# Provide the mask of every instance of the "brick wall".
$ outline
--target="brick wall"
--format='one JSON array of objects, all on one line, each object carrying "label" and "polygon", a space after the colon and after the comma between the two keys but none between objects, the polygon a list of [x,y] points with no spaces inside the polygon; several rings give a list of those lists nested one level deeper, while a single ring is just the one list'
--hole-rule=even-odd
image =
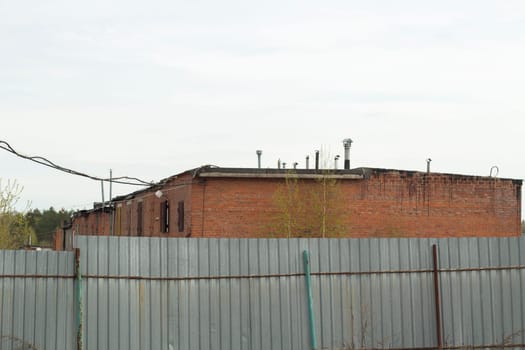
[{"label": "brick wall", "polygon": [[[153,236],[176,237],[187,236],[191,229],[190,224],[190,214],[191,202],[190,198],[192,178],[187,175],[172,179],[164,184],[160,189],[162,193],[161,197],[156,197],[155,192],[160,188],[155,188],[116,202],[115,205],[115,235],[138,236]],[[179,232],[179,215],[178,210],[180,202],[184,203],[184,228]],[[169,218],[166,232],[162,224],[163,218],[162,205],[167,202],[169,209],[163,211],[169,213]],[[142,220],[139,219],[140,209],[142,206]],[[140,228],[140,221],[142,221],[142,228]]]},{"label": "brick wall", "polygon": [[273,202],[273,195],[275,191],[282,182],[274,179],[222,179],[207,179],[194,185],[192,191],[192,237],[260,237],[267,236],[277,209]]},{"label": "brick wall", "polygon": [[516,181],[482,177],[471,177],[452,175],[403,172],[385,172],[383,173],[373,173],[368,180],[361,181],[357,190],[355,184],[344,186],[348,198],[347,207],[350,216],[348,220],[351,233],[356,233],[360,236],[409,236],[434,237],[457,236],[505,236],[520,235],[519,225],[521,214],[521,183]]},{"label": "brick wall", "polygon": [[[345,226],[345,237],[395,237],[506,236],[516,236],[521,234],[521,180],[515,180],[469,176],[375,169],[363,169],[365,175],[363,179],[339,180],[340,195],[338,201],[343,213],[341,221]],[[275,223],[279,210],[275,201],[275,192],[284,185],[284,179],[251,177],[247,178],[194,177],[190,171],[169,179],[161,186],[142,191],[116,201],[114,234],[131,235],[186,237],[284,237],[284,232],[275,232]],[[75,217],[73,228],[79,234],[109,234],[109,215],[95,210]],[[161,203],[168,200],[169,205],[169,232],[162,232]],[[184,202],[184,230],[179,232],[178,202]],[[311,190],[319,184],[314,180],[300,180],[302,188]],[[139,227],[139,205],[142,205],[142,231]],[[163,196],[159,199],[154,192],[160,188]]]},{"label": "brick wall", "polygon": [[109,210],[104,211],[97,209],[98,210],[87,211],[83,211],[77,212],[73,218],[73,222],[72,229],[76,234],[91,235],[96,234],[101,235],[105,235],[109,234],[110,223]]},{"label": "brick wall", "polygon": [[[341,180],[340,184],[345,214],[343,220],[347,237],[367,237],[371,236],[386,237],[397,236],[420,237],[471,236],[507,236],[520,235],[521,199],[521,182],[494,178],[395,171],[373,171],[363,180]],[[267,179],[209,179],[193,187],[192,236],[223,237],[249,237],[268,236],[277,211],[273,195],[278,187],[282,186],[283,180]],[[314,186],[314,180],[304,182],[303,186]]]}]

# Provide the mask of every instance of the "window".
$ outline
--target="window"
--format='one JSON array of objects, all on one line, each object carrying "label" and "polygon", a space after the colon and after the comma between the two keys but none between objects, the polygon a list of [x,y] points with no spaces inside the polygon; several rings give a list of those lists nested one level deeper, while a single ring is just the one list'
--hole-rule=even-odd
[{"label": "window", "polygon": [[184,201],[179,201],[178,204],[178,232],[184,232]]},{"label": "window", "polygon": [[160,232],[164,233],[168,233],[169,231],[169,227],[170,211],[169,202],[170,201],[166,200],[162,202],[161,201],[160,210]]},{"label": "window", "polygon": [[127,216],[126,220],[127,230],[127,235],[130,236],[131,236],[132,217],[132,202],[128,200],[127,205],[126,216]]},{"label": "window", "polygon": [[143,234],[143,202],[138,202],[137,205],[137,234],[138,236],[142,236]]},{"label": "window", "polygon": [[115,222],[115,227],[114,234],[118,236],[120,236],[122,233],[122,205],[120,204],[118,204],[116,209]]}]

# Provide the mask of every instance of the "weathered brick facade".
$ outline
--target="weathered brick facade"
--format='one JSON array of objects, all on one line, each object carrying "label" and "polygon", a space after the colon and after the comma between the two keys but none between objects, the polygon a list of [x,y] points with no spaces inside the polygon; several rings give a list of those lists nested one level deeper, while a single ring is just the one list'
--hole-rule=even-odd
[{"label": "weathered brick facade", "polygon": [[[380,169],[358,168],[360,169],[332,171],[329,175],[337,178],[345,227],[344,237],[435,237],[468,236],[516,236],[521,234],[521,180]],[[269,169],[237,169],[204,167],[171,177],[148,189],[114,199],[113,230],[114,235],[189,237],[252,237],[285,236],[272,233],[271,226],[279,210],[275,202],[275,193],[285,182],[285,170]],[[109,212],[93,210],[79,213],[74,217],[72,229],[78,234],[93,234],[106,235],[110,233]],[[298,170],[296,175],[303,187],[316,186],[316,177],[323,176],[318,170]]]}]

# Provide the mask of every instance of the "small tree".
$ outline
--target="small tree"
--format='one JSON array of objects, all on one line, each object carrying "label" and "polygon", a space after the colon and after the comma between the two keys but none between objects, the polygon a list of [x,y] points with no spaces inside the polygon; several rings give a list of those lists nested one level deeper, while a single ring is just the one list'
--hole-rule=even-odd
[{"label": "small tree", "polygon": [[326,171],[317,180],[302,180],[295,172],[289,171],[284,182],[274,193],[274,202],[278,210],[273,227],[278,234],[283,234],[287,237],[332,237],[339,236],[345,233],[344,217],[345,211],[339,182],[332,175],[331,171]]},{"label": "small tree", "polygon": [[302,223],[300,218],[304,216],[303,210],[302,191],[300,191],[300,185],[297,174],[294,172],[290,171],[285,179],[285,183],[281,186],[280,185],[274,194],[274,202],[278,209],[278,213],[276,217],[275,225],[275,229],[279,234],[284,232],[287,238],[297,236],[302,230],[300,226]]},{"label": "small tree", "polygon": [[32,243],[37,243],[37,238],[34,232],[24,214],[18,212],[14,209],[20,199],[20,195],[23,190],[21,186],[15,182],[8,181],[7,185],[3,186],[0,178],[0,249],[16,249],[21,247],[31,239]]},{"label": "small tree", "polygon": [[344,199],[341,192],[341,187],[339,181],[331,176],[332,172],[325,171],[321,178],[317,179],[315,186],[312,187],[308,196],[312,207],[312,214],[314,218],[313,224],[315,229],[323,238],[328,237],[338,236],[345,233],[344,216],[346,214],[344,208]]}]

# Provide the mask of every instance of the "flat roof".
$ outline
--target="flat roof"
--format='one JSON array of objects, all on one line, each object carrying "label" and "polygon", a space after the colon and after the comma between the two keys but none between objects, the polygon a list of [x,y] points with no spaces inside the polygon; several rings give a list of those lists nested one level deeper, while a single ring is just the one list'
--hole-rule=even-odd
[{"label": "flat roof", "polygon": [[[161,180],[157,183],[150,186],[128,194],[115,197],[111,201],[120,201],[134,198],[136,195],[162,188],[165,184],[174,179],[185,174],[191,174],[193,178],[250,178],[283,179],[293,175],[300,179],[319,179],[326,178],[344,180],[356,180],[369,178],[372,174],[391,173],[399,173],[407,176],[428,174],[423,171],[406,170],[364,167],[349,169],[298,169],[288,168],[284,169],[270,168],[243,168],[221,167],[210,165],[205,165],[198,168],[188,170]],[[489,179],[497,179],[507,181],[512,181],[517,184],[522,185],[522,180],[486,176],[466,175],[445,173],[431,172],[432,175],[439,175],[453,178],[474,179],[486,180]]]}]

